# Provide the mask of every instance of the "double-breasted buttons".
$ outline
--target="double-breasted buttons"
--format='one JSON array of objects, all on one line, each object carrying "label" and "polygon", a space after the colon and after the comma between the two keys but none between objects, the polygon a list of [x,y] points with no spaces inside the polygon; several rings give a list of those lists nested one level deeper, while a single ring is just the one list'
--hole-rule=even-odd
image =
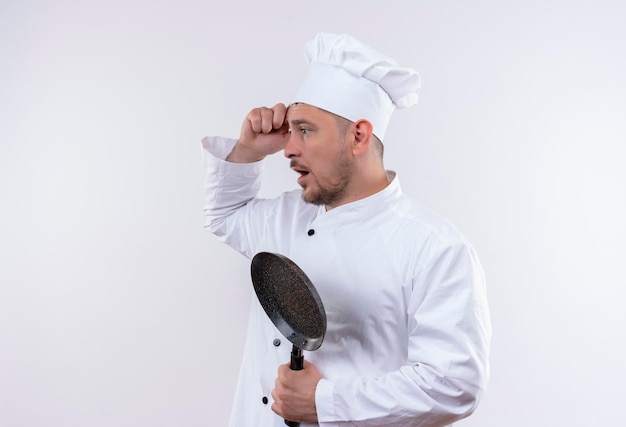
[{"label": "double-breasted buttons", "polygon": [[273,340],[273,345],[277,347],[280,346],[281,342],[281,340],[277,338]]}]

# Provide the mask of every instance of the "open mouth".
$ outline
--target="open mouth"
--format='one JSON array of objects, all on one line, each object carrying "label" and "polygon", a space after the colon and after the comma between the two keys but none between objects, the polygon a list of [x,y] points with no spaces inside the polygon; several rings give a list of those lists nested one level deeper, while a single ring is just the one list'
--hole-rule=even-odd
[{"label": "open mouth", "polygon": [[300,185],[305,178],[310,173],[307,169],[300,167],[297,165],[291,164],[291,169],[299,175],[299,176],[297,181]]}]

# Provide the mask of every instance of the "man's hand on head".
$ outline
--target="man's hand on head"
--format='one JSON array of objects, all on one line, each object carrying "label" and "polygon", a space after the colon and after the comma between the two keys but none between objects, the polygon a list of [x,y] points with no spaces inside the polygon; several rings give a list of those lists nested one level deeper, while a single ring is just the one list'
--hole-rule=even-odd
[{"label": "man's hand on head", "polygon": [[271,108],[265,107],[256,108],[250,111],[244,120],[242,125],[240,137],[236,145],[226,160],[231,162],[240,163],[249,163],[261,160],[266,156],[277,152],[283,150],[289,137],[289,128],[286,122],[287,107],[280,102]]}]

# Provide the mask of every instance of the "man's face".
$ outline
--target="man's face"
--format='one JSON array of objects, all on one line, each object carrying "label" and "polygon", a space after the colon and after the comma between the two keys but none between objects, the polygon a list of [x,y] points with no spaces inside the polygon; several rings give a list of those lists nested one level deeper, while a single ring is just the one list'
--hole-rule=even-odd
[{"label": "man's face", "polygon": [[293,104],[288,108],[287,119],[290,129],[290,136],[283,155],[291,160],[290,167],[300,175],[297,182],[303,189],[303,198],[307,202],[319,205],[325,205],[330,208],[340,205],[347,194],[351,178],[352,169],[351,155],[344,131],[340,127],[335,116],[325,111],[306,104]]}]

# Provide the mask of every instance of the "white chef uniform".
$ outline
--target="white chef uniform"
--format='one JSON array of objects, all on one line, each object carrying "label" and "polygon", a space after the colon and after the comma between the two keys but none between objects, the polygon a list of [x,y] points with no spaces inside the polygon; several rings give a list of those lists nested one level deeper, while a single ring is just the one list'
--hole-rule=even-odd
[{"label": "white chef uniform", "polygon": [[[323,344],[316,352],[305,352],[305,359],[315,364],[324,377],[316,388],[316,404],[320,427],[363,426],[445,426],[470,414],[475,408],[488,380],[488,352],[491,330],[482,269],[472,247],[453,225],[401,193],[399,178],[389,171],[390,183],[385,189],[367,198],[326,211],[303,201],[300,190],[286,193],[273,200],[257,199],[263,162],[236,164],[223,161],[234,145],[236,140],[216,137],[202,139],[206,174],[206,229],[250,259],[261,250],[286,255],[302,268],[318,290],[326,311],[328,327]],[[279,364],[288,363],[291,345],[274,327],[257,301],[253,297],[247,340],[231,420],[231,427],[284,427],[284,421],[271,410],[271,393]]]}]

